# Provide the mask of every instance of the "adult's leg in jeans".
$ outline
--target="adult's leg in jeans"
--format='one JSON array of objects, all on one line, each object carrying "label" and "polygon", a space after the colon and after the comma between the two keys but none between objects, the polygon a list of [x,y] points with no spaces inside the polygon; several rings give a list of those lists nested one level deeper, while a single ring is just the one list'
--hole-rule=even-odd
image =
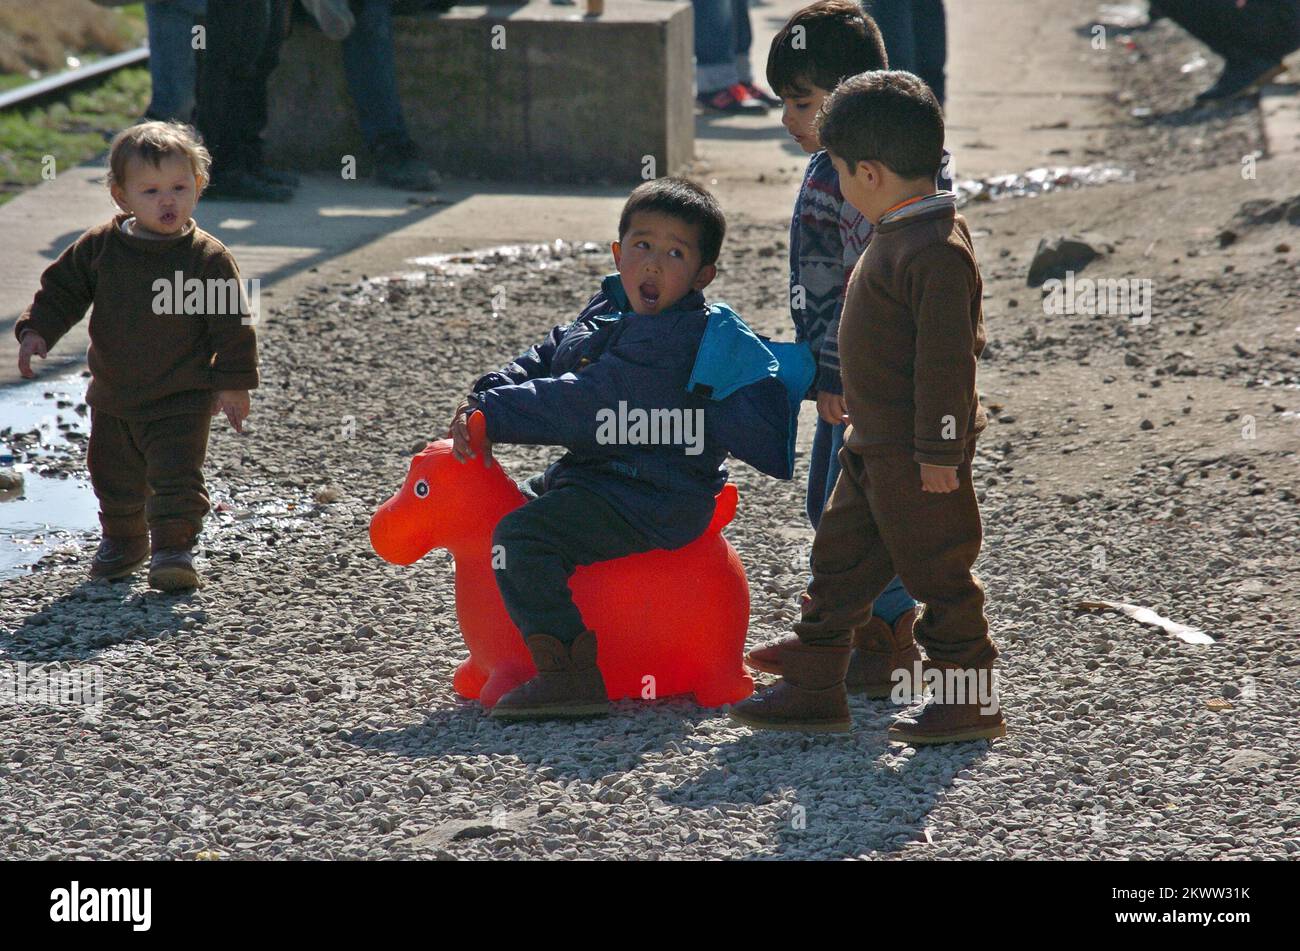
[{"label": "adult's leg in jeans", "polygon": [[145,4],[149,41],[149,65],[151,81],[151,99],[145,114],[148,119],[192,121],[195,102],[196,64],[193,29],[198,19],[203,16],[205,4],[200,0],[163,0]]},{"label": "adult's leg in jeans", "polygon": [[866,12],[875,20],[884,40],[890,69],[916,72],[916,39],[914,33],[913,0],[865,0]]},{"label": "adult's leg in jeans", "polygon": [[734,10],[731,0],[693,0],[697,94],[714,93],[738,82],[735,60]]},{"label": "adult's leg in jeans", "polygon": [[567,584],[576,567],[650,550],[655,547],[598,494],[577,486],[564,486],[552,489],[501,518],[493,534],[493,546],[500,546],[501,566],[494,572],[507,612],[525,638],[545,634],[570,644],[587,629]]},{"label": "adult's leg in jeans", "polygon": [[753,81],[752,66],[750,58],[750,52],[752,45],[752,30],[749,5],[749,0],[732,0],[733,8],[733,16],[735,61],[738,78],[741,82],[749,83]]},{"label": "adult's leg in jeans", "polygon": [[1236,0],[1161,0],[1160,8],[1168,17],[1229,61],[1257,58],[1280,59],[1295,49],[1298,41],[1296,3],[1292,0],[1247,0],[1244,6],[1239,6]]},{"label": "adult's leg in jeans", "polygon": [[342,41],[342,59],[349,92],[356,108],[358,124],[367,147],[373,150],[381,143],[401,143],[409,138],[403,117],[397,86],[393,45],[391,0],[363,0],[355,13],[355,25],[349,36]]},{"label": "adult's leg in jeans", "polygon": [[270,22],[269,0],[218,0],[211,4],[206,16],[206,48],[203,55],[196,97],[196,121],[213,159],[212,171],[214,178],[246,168],[245,144],[248,137],[245,129],[249,122],[248,91],[257,60],[265,45]]},{"label": "adult's leg in jeans", "polygon": [[946,101],[946,16],[943,0],[915,0],[913,8],[913,28],[915,73],[929,85],[941,105]]}]

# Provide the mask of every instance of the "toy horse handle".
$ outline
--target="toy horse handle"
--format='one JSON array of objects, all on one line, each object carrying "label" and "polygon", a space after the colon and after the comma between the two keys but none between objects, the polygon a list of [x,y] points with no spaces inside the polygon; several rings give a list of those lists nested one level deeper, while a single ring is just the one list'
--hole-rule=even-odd
[{"label": "toy horse handle", "polygon": [[482,411],[475,409],[469,415],[467,419],[467,426],[469,433],[469,441],[472,454],[476,457],[480,456],[487,441],[486,434],[486,418]]}]

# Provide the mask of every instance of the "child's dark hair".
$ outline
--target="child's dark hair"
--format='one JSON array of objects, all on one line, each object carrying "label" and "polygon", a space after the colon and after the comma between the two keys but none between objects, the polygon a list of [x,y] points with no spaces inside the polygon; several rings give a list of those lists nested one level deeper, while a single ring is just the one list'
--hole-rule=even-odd
[{"label": "child's dark hair", "polygon": [[933,179],[941,167],[945,132],[942,109],[930,88],[918,77],[906,71],[872,71],[845,79],[824,102],[818,116],[817,130],[823,147],[844,161],[852,172],[860,161],[879,161],[896,174],[907,179]]},{"label": "child's dark hair", "polygon": [[664,177],[647,181],[633,190],[622,210],[618,227],[619,241],[623,240],[630,227],[633,214],[640,212],[658,212],[677,218],[698,228],[701,266],[714,264],[718,258],[726,228],[725,217],[715,197],[701,186],[684,178]]},{"label": "child's dark hair", "polygon": [[865,13],[859,0],[819,0],[796,12],[773,39],[768,56],[766,74],[769,86],[780,96],[790,97],[811,95],[810,84],[829,91],[834,89],[844,77],[867,71],[888,69],[887,55],[880,32],[874,20]]}]

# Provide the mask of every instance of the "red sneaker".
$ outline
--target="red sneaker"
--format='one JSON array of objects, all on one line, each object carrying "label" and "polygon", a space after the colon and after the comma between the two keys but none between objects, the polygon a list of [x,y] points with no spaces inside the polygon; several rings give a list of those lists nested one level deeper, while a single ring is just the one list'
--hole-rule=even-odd
[{"label": "red sneaker", "polygon": [[752,82],[742,82],[741,85],[749,92],[750,97],[772,107],[782,106],[782,100]]},{"label": "red sneaker", "polygon": [[767,105],[752,96],[747,87],[739,82],[723,89],[708,93],[701,93],[696,100],[707,109],[730,114],[743,114],[766,113]]}]

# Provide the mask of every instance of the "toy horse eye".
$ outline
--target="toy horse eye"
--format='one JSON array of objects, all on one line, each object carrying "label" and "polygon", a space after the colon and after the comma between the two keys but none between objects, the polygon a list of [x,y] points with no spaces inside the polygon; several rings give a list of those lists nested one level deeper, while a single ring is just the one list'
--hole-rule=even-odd
[{"label": "toy horse eye", "polygon": [[415,494],[417,497],[422,499],[427,497],[429,493],[429,486],[426,480],[421,479],[415,484],[414,489]]}]

